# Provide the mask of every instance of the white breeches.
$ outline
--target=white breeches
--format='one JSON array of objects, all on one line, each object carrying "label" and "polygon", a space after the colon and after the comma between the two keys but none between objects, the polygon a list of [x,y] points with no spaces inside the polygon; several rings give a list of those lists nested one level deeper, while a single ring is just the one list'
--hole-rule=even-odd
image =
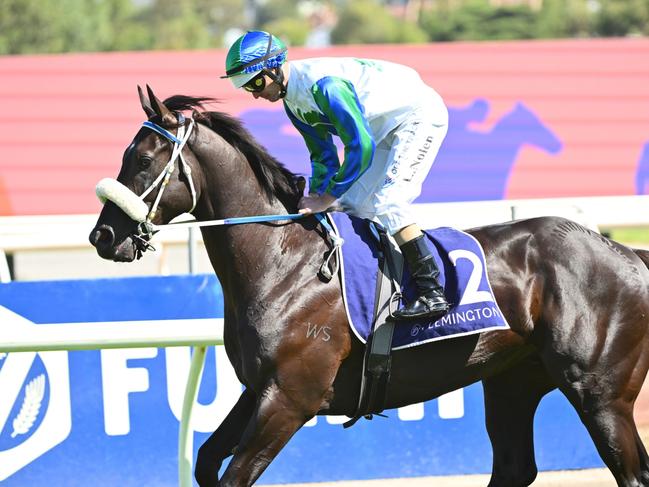
[{"label": "white breeches", "polygon": [[369,168],[339,200],[345,212],[355,216],[376,221],[386,228],[390,235],[415,222],[410,209],[411,203],[420,195],[422,185],[433,164],[448,129],[448,124],[439,125],[419,117],[412,117],[406,120],[377,144],[373,160]]}]

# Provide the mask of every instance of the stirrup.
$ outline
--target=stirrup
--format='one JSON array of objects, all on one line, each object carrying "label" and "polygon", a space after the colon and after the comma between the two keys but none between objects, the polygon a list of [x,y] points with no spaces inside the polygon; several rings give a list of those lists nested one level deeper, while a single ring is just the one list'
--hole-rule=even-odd
[{"label": "stirrup", "polygon": [[[422,320],[426,319],[431,321],[435,321],[445,315],[451,307],[445,299],[435,302],[425,296],[420,296],[414,301],[392,313],[391,318],[397,321]],[[416,307],[420,303],[421,303],[420,307],[423,308],[418,312],[413,312],[412,308]]]}]

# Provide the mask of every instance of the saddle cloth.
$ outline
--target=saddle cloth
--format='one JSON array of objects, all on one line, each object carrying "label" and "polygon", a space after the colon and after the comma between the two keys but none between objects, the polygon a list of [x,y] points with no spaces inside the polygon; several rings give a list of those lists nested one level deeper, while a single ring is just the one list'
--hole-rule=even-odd
[{"label": "saddle cloth", "polygon": [[[440,271],[439,282],[445,287],[445,296],[451,307],[445,316],[434,322],[418,321],[396,323],[392,344],[393,350],[411,347],[439,340],[478,333],[493,329],[509,329],[508,324],[496,302],[488,279],[483,250],[477,240],[467,233],[447,227],[424,231]],[[344,239],[340,269],[344,300],[349,322],[355,335],[365,344],[372,326],[374,311],[376,283],[379,265],[379,241],[371,229],[369,221],[339,213],[329,214],[335,231]],[[405,263],[401,287],[404,298],[408,302],[416,296],[414,284]]]}]

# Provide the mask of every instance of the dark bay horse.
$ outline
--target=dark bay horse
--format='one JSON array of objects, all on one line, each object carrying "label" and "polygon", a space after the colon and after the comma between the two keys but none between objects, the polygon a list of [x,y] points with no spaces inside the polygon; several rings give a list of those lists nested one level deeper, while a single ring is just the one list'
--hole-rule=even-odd
[{"label": "dark bay horse", "polygon": [[[601,456],[620,486],[649,485],[649,459],[634,424],[633,407],[649,366],[647,330],[649,321],[649,253],[637,252],[562,218],[537,218],[469,230],[485,250],[495,296],[512,329],[487,332],[394,352],[386,408],[395,408],[431,399],[482,379],[484,386],[487,429],[493,447],[493,468],[490,486],[528,486],[537,475],[533,444],[533,418],[541,397],[558,387],[578,412]],[[324,282],[316,275],[329,246],[314,217],[296,221],[201,228],[205,244],[223,291],[225,310],[225,348],[245,391],[224,421],[199,450],[195,474],[200,486],[252,485],[297,430],[316,414],[353,415],[358,401],[363,347],[349,330],[339,281]],[[141,104],[150,121],[176,135],[180,128],[196,123],[181,152],[192,172],[172,171],[152,223],[163,224],[192,207],[192,184],[196,202],[193,214],[199,221],[237,216],[294,213],[301,190],[296,178],[254,141],[237,120],[218,112],[197,111],[210,99],[174,96],[161,103],[149,88],[147,96],[140,92]],[[161,134],[142,127],[125,152],[118,180],[137,196],[149,188],[170,160],[174,144]],[[106,203],[89,238],[102,258],[130,262],[146,247],[137,222],[111,201]],[[330,340],[309,337],[309,323],[331,328]],[[220,480],[217,475],[223,459],[234,455]],[[149,208],[154,204],[158,191],[151,191],[144,199]],[[192,108],[192,120],[179,115]]]}]

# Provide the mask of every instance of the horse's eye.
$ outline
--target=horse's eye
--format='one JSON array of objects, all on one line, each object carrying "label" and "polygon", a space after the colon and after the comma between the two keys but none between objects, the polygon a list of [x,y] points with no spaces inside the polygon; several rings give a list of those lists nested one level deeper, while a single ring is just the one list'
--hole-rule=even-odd
[{"label": "horse's eye", "polygon": [[139,158],[138,162],[141,169],[148,169],[153,161],[153,159],[147,156],[143,156]]}]

